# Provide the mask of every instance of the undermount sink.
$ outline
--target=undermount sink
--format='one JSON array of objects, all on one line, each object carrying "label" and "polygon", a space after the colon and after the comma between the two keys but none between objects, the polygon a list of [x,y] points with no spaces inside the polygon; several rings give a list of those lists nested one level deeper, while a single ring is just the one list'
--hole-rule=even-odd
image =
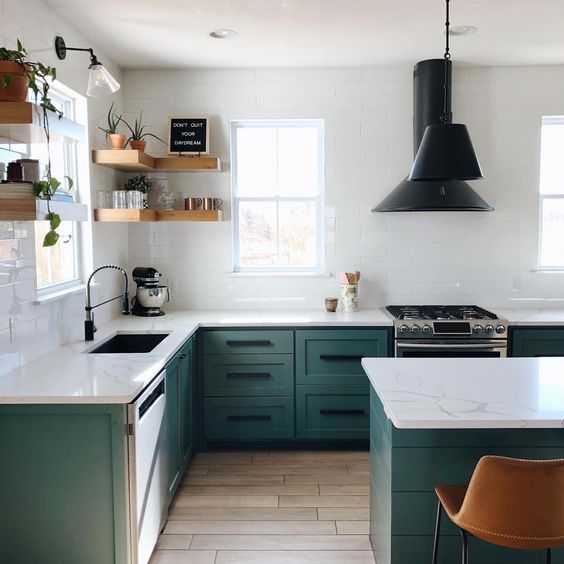
[{"label": "undermount sink", "polygon": [[134,333],[130,334],[122,333],[118,333],[98,346],[89,351],[88,354],[105,353],[146,353],[150,352],[169,335],[168,333],[162,334]]}]

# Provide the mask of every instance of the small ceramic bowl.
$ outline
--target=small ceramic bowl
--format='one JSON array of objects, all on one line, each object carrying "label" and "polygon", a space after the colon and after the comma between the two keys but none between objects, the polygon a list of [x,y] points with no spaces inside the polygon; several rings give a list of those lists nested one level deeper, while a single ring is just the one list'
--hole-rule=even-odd
[{"label": "small ceramic bowl", "polygon": [[338,304],[338,298],[325,298],[325,307],[327,312],[336,312]]}]

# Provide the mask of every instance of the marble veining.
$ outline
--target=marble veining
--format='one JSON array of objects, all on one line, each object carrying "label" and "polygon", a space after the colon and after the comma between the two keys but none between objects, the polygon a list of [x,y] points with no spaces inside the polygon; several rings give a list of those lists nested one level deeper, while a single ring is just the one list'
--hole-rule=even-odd
[{"label": "marble veining", "polygon": [[564,427],[564,358],[474,358],[462,359],[450,358],[432,359],[414,358],[382,359],[364,358],[362,363],[372,385],[382,402],[387,415],[397,428],[441,429],[446,428],[552,428]]}]

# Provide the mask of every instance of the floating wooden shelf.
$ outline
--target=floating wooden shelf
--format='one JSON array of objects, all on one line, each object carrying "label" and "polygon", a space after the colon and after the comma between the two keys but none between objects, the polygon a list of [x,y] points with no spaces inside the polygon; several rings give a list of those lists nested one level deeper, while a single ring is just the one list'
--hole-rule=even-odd
[{"label": "floating wooden shelf", "polygon": [[[0,102],[0,139],[4,139],[12,143],[46,143],[46,138],[42,123],[42,109],[37,105],[30,102]],[[72,142],[84,140],[85,130],[83,126],[64,117],[60,119],[55,113],[48,111],[51,140],[55,142]]]},{"label": "floating wooden shelf", "polygon": [[223,210],[162,210],[157,212],[157,221],[199,221],[218,222],[223,221]]},{"label": "floating wooden shelf", "polygon": [[110,150],[92,150],[92,162],[104,166],[117,170],[127,172],[220,172],[222,169],[221,160],[217,157],[200,157],[196,158],[184,157],[154,157],[146,153],[136,150]]},{"label": "floating wooden shelf", "polygon": [[[39,221],[47,219],[47,201],[36,198],[23,198],[19,199],[0,199],[0,220],[9,221]],[[59,214],[62,221],[86,221],[88,218],[88,207],[84,204],[65,202],[51,201],[50,206],[51,212]]]},{"label": "floating wooden shelf", "polygon": [[196,210],[192,211],[180,210],[148,210],[126,209],[94,209],[94,220],[98,222],[141,222],[184,221],[201,221],[216,222],[223,221],[223,212],[220,210]]}]

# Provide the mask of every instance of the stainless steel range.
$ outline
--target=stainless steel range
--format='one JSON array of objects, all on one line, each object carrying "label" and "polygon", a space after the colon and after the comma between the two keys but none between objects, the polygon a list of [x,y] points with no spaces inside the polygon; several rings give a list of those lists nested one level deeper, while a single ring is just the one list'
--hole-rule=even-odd
[{"label": "stainless steel range", "polygon": [[387,306],[387,310],[394,318],[395,357],[507,357],[507,321],[499,318],[494,314],[477,306]]}]

